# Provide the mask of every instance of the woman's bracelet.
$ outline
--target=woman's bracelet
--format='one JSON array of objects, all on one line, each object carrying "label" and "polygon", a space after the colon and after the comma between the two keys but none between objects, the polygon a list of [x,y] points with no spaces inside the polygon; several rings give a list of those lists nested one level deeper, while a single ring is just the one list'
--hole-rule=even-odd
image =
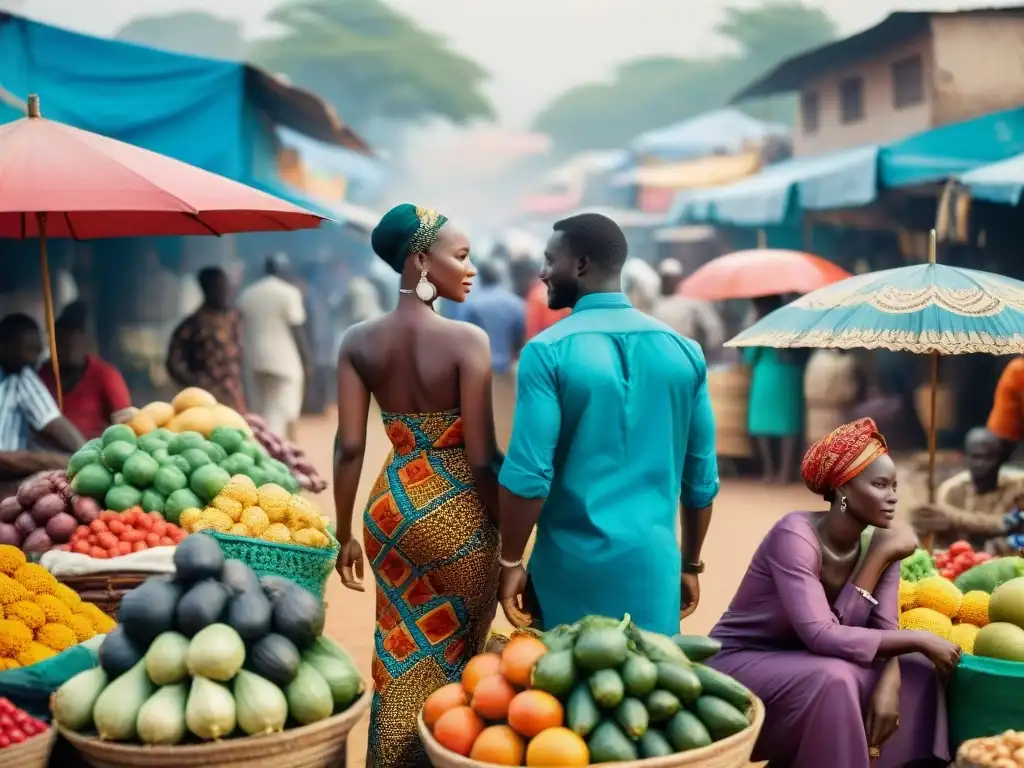
[{"label": "woman's bracelet", "polygon": [[514,568],[522,566],[523,562],[522,558],[514,561],[508,561],[499,556],[498,561],[499,565],[504,568]]}]

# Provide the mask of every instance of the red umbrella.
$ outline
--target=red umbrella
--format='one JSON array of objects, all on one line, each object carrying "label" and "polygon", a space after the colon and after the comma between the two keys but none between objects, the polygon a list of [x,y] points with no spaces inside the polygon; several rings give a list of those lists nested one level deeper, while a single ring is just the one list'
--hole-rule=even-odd
[{"label": "red umbrella", "polygon": [[316,228],[325,218],[236,182],[147,150],[40,117],[38,96],[28,98],[28,117],[0,127],[0,237],[15,238],[39,237],[51,355],[60,403],[62,396],[54,337],[52,300],[46,250],[47,236],[81,239],[141,236],[219,235],[253,231],[283,231]]},{"label": "red umbrella", "polygon": [[760,297],[793,293],[804,294],[850,277],[850,273],[823,258],[803,252],[772,249],[756,249],[736,252],[715,258],[698,269],[681,284],[679,291],[682,295],[709,301]]}]

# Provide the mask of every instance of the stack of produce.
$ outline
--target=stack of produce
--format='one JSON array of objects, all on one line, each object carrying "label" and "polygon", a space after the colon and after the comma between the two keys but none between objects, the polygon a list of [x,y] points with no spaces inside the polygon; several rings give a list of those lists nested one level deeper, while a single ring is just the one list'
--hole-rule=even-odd
[{"label": "stack of produce", "polygon": [[514,635],[500,655],[486,652],[469,661],[460,683],[444,686],[429,697],[422,712],[423,720],[441,746],[475,760],[498,765],[577,766],[664,756],[705,747],[751,727],[746,713],[753,700],[750,692],[734,680],[700,663],[718,651],[718,643],[706,637],[678,636],[671,638],[642,631],[631,624],[627,615],[624,621],[591,616],[570,627],[558,627],[539,638],[528,635]]},{"label": "stack of produce", "polygon": [[82,601],[78,594],[58,581],[41,566],[26,562],[25,553],[11,545],[0,545],[0,621],[0,668],[10,669],[32,665],[94,636],[112,631],[116,624],[94,605]]},{"label": "stack of produce", "polygon": [[190,534],[206,530],[278,543],[287,543],[316,548],[330,548],[335,544],[326,531],[329,521],[311,501],[276,484],[266,484],[258,488],[247,475],[235,475],[205,509],[190,509],[181,514],[181,524]]},{"label": "stack of produce", "polygon": [[80,523],[87,524],[95,517],[89,505],[71,504],[72,493],[66,472],[52,472],[34,476],[21,484],[16,495],[0,501],[0,544],[8,544],[22,548],[26,552],[43,553],[56,546],[66,544]]},{"label": "stack of produce", "polygon": [[974,566],[957,577],[955,582],[959,589],[964,592],[975,590],[980,590],[990,594],[1000,585],[1018,577],[1024,576],[1024,557],[1002,557]]},{"label": "stack of produce", "polygon": [[263,419],[255,414],[246,414],[245,419],[251,428],[253,436],[273,458],[283,462],[295,476],[301,488],[312,493],[319,493],[326,489],[327,483],[312,465],[301,448],[286,439],[271,432]]},{"label": "stack of produce", "polygon": [[161,546],[176,546],[186,534],[176,525],[167,522],[159,512],[146,512],[140,507],[134,507],[124,512],[104,511],[88,525],[78,526],[69,542],[69,551],[99,559],[109,559]]},{"label": "stack of produce", "polygon": [[[6,697],[0,697],[0,749],[15,746],[47,731],[49,727],[44,723],[18,708]],[[0,763],[4,758],[0,755]]]},{"label": "stack of produce", "polygon": [[981,656],[1019,662],[1024,662],[1024,577],[1018,577],[1002,584],[992,592],[988,605],[988,613],[989,623],[978,632],[974,644],[974,654]]},{"label": "stack of produce", "polygon": [[973,739],[963,742],[957,753],[956,768],[1024,768],[1024,731],[1009,730],[1000,735]]},{"label": "stack of produce", "polygon": [[901,561],[901,580],[909,582],[917,582],[924,578],[939,575],[931,554],[927,550],[921,549],[917,549],[912,555]]},{"label": "stack of produce", "polygon": [[940,576],[931,576],[916,582],[900,581],[900,627],[904,629],[925,630],[956,643],[966,653],[974,653],[976,639],[980,629],[989,623],[989,594],[979,590],[962,593],[953,582]]},{"label": "stack of produce", "polygon": [[976,552],[969,542],[961,540],[953,543],[947,550],[939,550],[934,553],[934,562],[939,571],[939,575],[950,580],[954,580],[965,572],[976,566],[992,560],[992,556],[986,552]]},{"label": "stack of produce", "polygon": [[105,430],[101,438],[91,441],[71,457],[68,472],[74,492],[100,501],[107,510],[124,511],[138,505],[148,512],[161,512],[169,523],[179,524],[180,515],[186,509],[202,507],[214,499],[234,474],[245,474],[258,486],[272,482],[294,491],[298,485],[285,466],[270,457],[240,430],[223,427],[214,428],[209,441],[200,433],[192,431],[174,433],[161,428],[139,437],[127,426],[118,424]]},{"label": "stack of produce", "polygon": [[177,433],[186,432],[197,432],[209,438],[217,427],[222,427],[241,430],[247,434],[251,431],[244,418],[234,409],[218,403],[215,397],[207,391],[197,387],[190,387],[180,391],[171,403],[155,401],[139,409],[129,424],[139,437],[161,428]]},{"label": "stack of produce", "polygon": [[152,577],[122,600],[118,628],[107,636],[99,650],[100,667],[81,673],[57,690],[53,714],[60,726],[82,732],[95,730],[103,740],[174,746],[190,739],[209,740],[270,733],[323,720],[350,707],[365,689],[354,663],[340,647],[322,635],[325,617],[323,602],[285,578],[265,577],[261,581],[245,563],[226,559],[214,538],[201,534],[186,538],[175,552],[176,577]]}]

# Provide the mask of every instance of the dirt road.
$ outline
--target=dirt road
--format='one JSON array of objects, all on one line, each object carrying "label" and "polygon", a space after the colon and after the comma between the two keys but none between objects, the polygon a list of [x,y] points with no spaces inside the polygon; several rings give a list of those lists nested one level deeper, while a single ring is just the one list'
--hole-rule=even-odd
[{"label": "dirt road", "polygon": [[[803,488],[776,488],[753,482],[729,481],[724,486],[715,506],[715,517],[703,554],[709,568],[701,581],[702,591],[700,606],[686,627],[687,631],[700,633],[707,632],[725,609],[741,578],[752,553],[768,529],[780,517],[791,510],[813,507],[814,500]],[[357,593],[344,589],[337,578],[333,578],[327,589],[328,617],[327,632],[345,646],[361,666],[368,680],[372,645],[374,600],[372,576],[366,573],[366,593]],[[305,420],[300,429],[300,441],[317,467],[327,475],[330,469],[330,453],[335,429],[333,419],[325,417]],[[390,448],[381,426],[379,414],[372,411],[364,471],[360,486],[356,518],[358,527],[363,504]],[[351,734],[348,765],[352,768],[363,768],[366,745],[366,726],[365,721]],[[333,512],[329,489],[317,498],[325,512]]]}]

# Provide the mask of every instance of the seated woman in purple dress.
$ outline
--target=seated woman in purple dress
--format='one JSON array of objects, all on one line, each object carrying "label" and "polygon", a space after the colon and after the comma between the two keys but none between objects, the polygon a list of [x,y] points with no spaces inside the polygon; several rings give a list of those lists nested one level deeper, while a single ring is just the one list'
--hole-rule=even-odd
[{"label": "seated woman in purple dress", "polygon": [[949,763],[942,682],[959,661],[959,650],[955,644],[929,633],[898,629],[899,561],[913,552],[918,542],[909,526],[893,523],[897,500],[897,472],[883,438],[870,418],[841,426],[811,447],[802,462],[802,476],[808,488],[831,503],[827,512],[788,514],[772,528],[755,554],[730,607],[711,633],[723,648],[709,663],[752,689],[766,704],[766,721],[754,752],[754,760],[769,760],[772,768],[867,768],[880,751],[879,768]]}]

